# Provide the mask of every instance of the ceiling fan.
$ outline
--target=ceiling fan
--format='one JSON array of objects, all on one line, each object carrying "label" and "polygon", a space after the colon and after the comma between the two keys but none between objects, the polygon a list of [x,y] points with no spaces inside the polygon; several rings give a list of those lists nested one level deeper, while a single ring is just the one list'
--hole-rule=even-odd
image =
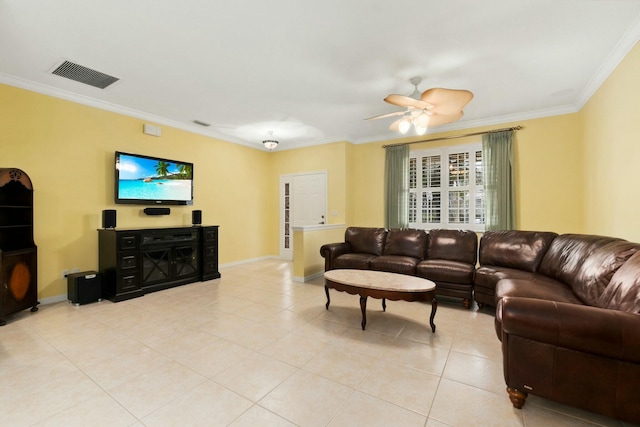
[{"label": "ceiling fan", "polygon": [[403,116],[391,124],[389,129],[405,134],[413,125],[418,135],[425,135],[428,126],[438,126],[459,120],[463,114],[462,108],[472,100],[473,94],[469,91],[465,90],[438,88],[432,88],[420,93],[417,86],[422,82],[422,77],[414,77],[409,80],[415,87],[414,92],[409,96],[393,94],[387,96],[384,101],[394,105],[406,108],[406,110],[374,116],[365,120],[372,120],[398,116]]}]

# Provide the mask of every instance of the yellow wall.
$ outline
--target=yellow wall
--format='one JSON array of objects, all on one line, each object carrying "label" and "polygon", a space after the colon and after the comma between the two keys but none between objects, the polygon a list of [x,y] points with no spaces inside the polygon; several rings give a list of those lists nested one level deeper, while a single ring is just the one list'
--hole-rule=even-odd
[{"label": "yellow wall", "polygon": [[[7,86],[0,85],[0,128],[1,166],[22,168],[32,179],[34,187],[34,239],[38,249],[39,298],[66,295],[66,281],[60,277],[63,269],[95,270],[98,266],[97,229],[101,227],[101,210],[110,208],[117,209],[117,227],[133,227],[187,225],[191,223],[191,209],[203,210],[203,223],[220,225],[220,262],[225,263],[260,257],[273,253],[272,235],[255,232],[269,228],[277,219],[277,213],[263,209],[278,194],[265,177],[269,176],[269,153],[162,126],[161,138],[144,135],[140,120]],[[171,215],[154,217],[143,215],[142,206],[114,205],[114,154],[116,150],[194,162],[195,193],[193,206],[171,207]]]},{"label": "yellow wall", "polygon": [[582,109],[581,114],[584,125],[584,149],[585,177],[584,181],[585,197],[584,211],[586,228],[589,233],[614,236],[640,242],[640,188],[638,184],[640,173],[640,131],[638,119],[640,115],[640,45],[636,45]]}]

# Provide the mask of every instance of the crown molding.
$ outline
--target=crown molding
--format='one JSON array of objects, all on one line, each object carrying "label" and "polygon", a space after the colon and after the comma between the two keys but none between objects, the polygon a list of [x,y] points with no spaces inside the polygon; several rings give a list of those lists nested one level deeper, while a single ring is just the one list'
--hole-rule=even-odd
[{"label": "crown molding", "polygon": [[39,83],[15,77],[4,73],[0,73],[0,83],[76,103],[138,119],[151,122],[196,134],[224,141],[238,144],[259,150],[263,149],[262,145],[254,144],[216,131],[211,129],[203,129],[199,126],[194,124],[187,124],[122,106],[100,100],[87,96],[81,95]]},{"label": "crown molding", "polygon": [[576,103],[576,107],[579,111],[589,100],[632,49],[640,39],[640,16],[626,32],[618,42],[578,96]]}]

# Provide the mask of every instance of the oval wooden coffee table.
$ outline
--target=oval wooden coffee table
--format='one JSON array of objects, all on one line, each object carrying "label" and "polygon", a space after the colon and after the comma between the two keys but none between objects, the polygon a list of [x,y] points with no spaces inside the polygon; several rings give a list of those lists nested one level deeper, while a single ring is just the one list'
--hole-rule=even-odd
[{"label": "oval wooden coffee table", "polygon": [[338,269],[324,272],[325,284],[325,291],[327,299],[326,308],[328,310],[330,303],[329,288],[355,295],[360,295],[360,303],[362,314],[362,327],[364,331],[366,324],[366,309],[367,297],[382,299],[383,311],[386,311],[386,299],[395,300],[431,302],[430,325],[433,333],[435,329],[434,319],[437,309],[437,301],[435,297],[435,283],[429,280],[413,276],[379,271],[350,269]]}]

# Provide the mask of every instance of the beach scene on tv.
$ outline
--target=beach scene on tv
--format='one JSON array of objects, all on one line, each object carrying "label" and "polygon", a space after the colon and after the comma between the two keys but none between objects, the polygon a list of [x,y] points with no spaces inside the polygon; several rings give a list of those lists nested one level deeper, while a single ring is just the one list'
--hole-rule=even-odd
[{"label": "beach scene on tv", "polygon": [[173,163],[165,160],[151,159],[128,155],[121,153],[118,166],[119,172],[118,191],[120,199],[168,200],[191,201],[192,196],[191,191],[193,170],[191,164]]}]

